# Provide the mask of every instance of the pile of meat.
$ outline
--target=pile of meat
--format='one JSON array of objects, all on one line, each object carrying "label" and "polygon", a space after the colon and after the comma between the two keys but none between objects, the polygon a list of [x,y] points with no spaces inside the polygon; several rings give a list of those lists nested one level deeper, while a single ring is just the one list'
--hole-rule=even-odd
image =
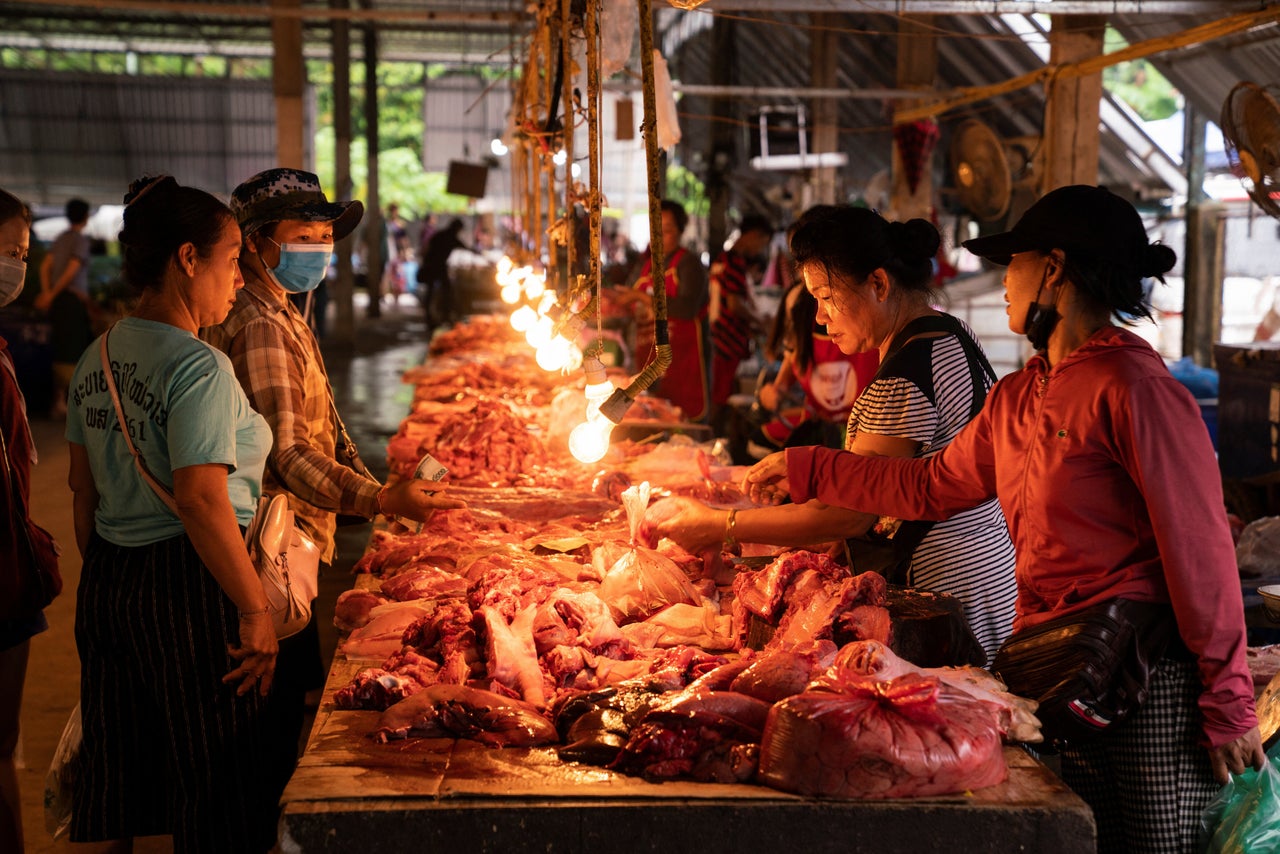
[{"label": "pile of meat", "polygon": [[[469,738],[498,747],[554,746],[564,761],[584,762],[655,780],[682,778],[713,782],[759,782],[785,790],[835,797],[890,797],[943,794],[991,785],[1005,778],[1001,739],[1037,740],[1034,708],[1008,695],[997,680],[975,667],[918,668],[889,651],[895,635],[884,579],[874,573],[853,574],[824,555],[801,550],[780,554],[759,571],[739,571],[729,584],[715,584],[725,565],[718,549],[696,556],[653,536],[654,525],[674,505],[663,496],[696,495],[724,506],[741,506],[740,473],[713,464],[708,449],[689,443],[618,443],[599,466],[581,466],[551,442],[539,407],[508,392],[531,385],[511,354],[492,361],[454,361],[456,372],[422,371],[408,375],[418,385],[413,409],[388,451],[401,477],[428,451],[450,469],[451,493],[467,502],[465,509],[438,512],[415,533],[394,524],[376,533],[356,569],[365,579],[339,598],[335,622],[347,635],[341,650],[360,669],[332,698],[337,708],[381,711],[373,738],[379,741],[423,737]],[[457,343],[506,337],[489,327],[457,334]]]},{"label": "pile of meat", "polygon": [[[452,568],[415,562],[382,579],[379,589],[348,590],[338,602],[339,627],[353,630],[343,647],[346,657],[370,663],[333,697],[338,708],[383,710],[374,738],[470,737],[495,746],[558,745],[560,756],[658,780],[678,777],[711,782],[760,782],[791,791],[837,797],[887,797],[940,794],[994,784],[1004,778],[1001,738],[1036,739],[1038,727],[1027,703],[1008,696],[996,679],[978,668],[920,669],[900,660],[884,644],[890,631],[883,607],[884,581],[872,572],[854,577],[819,554],[788,552],[757,573],[744,573],[737,587],[756,609],[781,615],[779,629],[761,653],[739,645],[741,634],[696,583],[658,552],[620,539],[608,541],[586,557],[561,553],[538,555],[511,543],[462,560]],[[815,762],[827,770],[815,778]]]}]

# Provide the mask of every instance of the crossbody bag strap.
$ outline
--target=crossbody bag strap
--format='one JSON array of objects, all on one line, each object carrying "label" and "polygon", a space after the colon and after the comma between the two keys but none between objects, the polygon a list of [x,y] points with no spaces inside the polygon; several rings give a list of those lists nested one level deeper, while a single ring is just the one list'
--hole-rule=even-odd
[{"label": "crossbody bag strap", "polygon": [[105,380],[113,402],[121,433],[133,458],[136,467],[143,480],[147,483],[165,505],[177,516],[178,512],[176,500],[172,491],[155,477],[149,470],[132,440],[123,412],[121,400],[118,392],[110,362],[107,341],[109,332],[100,337],[100,351]]},{"label": "crossbody bag strap", "polygon": [[[877,379],[897,353],[913,338],[932,333],[949,333],[956,337],[964,350],[973,388],[970,419],[975,418],[984,404],[987,390],[983,374],[995,381],[994,372],[984,354],[959,322],[951,316],[943,314],[922,316],[906,324],[892,340],[885,357],[876,374]],[[889,583],[905,585],[908,579],[911,556],[937,522],[928,520],[912,520],[901,522],[891,541],[894,554],[898,557],[898,564],[891,568]],[[852,557],[846,540],[846,554]]]}]

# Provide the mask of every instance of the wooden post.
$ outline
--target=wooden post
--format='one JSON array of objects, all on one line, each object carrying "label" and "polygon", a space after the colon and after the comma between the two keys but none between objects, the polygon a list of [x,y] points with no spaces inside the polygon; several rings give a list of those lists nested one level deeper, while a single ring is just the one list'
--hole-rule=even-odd
[{"label": "wooden post", "polygon": [[[897,60],[897,84],[899,89],[916,89],[930,92],[934,88],[938,63],[936,31],[933,26],[934,15],[905,15],[900,17]],[[891,142],[892,149],[891,168],[891,198],[888,218],[901,221],[917,217],[929,219],[933,208],[932,152],[922,166],[920,179],[913,194],[908,183],[896,142]],[[897,114],[901,110],[916,106],[921,102],[912,100],[895,103],[895,125],[898,121]]]},{"label": "wooden post", "polygon": [[[335,137],[334,144],[335,184],[334,188],[335,200],[349,200],[353,190],[350,171],[350,162],[352,126],[350,80],[350,23],[345,19],[335,18],[332,24],[333,104]],[[354,277],[352,262],[353,234],[336,244],[337,264],[332,299],[335,309],[334,324],[328,333],[337,340],[349,344],[355,340],[353,302]],[[342,10],[349,9],[349,0],[330,0],[331,8]]]},{"label": "wooden post", "polygon": [[[1065,185],[1078,184],[1096,185],[1098,180],[1100,102],[1102,95],[1101,70],[1082,76],[1051,78],[1046,85],[1046,105],[1045,136],[1041,149],[1044,159],[1044,178],[1039,187],[1041,194]],[[1106,18],[1100,15],[1080,16],[1054,15],[1050,35],[1050,65],[1079,62],[1102,55]]]},{"label": "wooden post", "polygon": [[[368,301],[366,313],[369,318],[380,318],[381,285],[382,273],[385,262],[385,245],[379,196],[378,167],[379,138],[377,88],[377,63],[378,41],[376,26],[371,20],[365,27],[363,35],[364,53],[364,72],[367,179],[366,211],[364,217],[364,236]],[[372,9],[372,0],[360,0],[364,9]]]},{"label": "wooden post", "polygon": [[1185,109],[1184,152],[1188,183],[1188,197],[1185,209],[1185,236],[1183,257],[1184,287],[1182,354],[1191,357],[1198,366],[1214,367],[1213,344],[1221,332],[1224,268],[1225,207],[1220,203],[1209,201],[1204,190],[1206,117],[1188,104]]},{"label": "wooden post", "polygon": [[[305,68],[302,51],[302,21],[300,17],[288,16],[275,16],[272,21],[273,61],[273,91],[275,99],[276,129],[276,166],[307,169],[303,136],[305,121],[303,98],[305,87]],[[271,0],[271,6],[281,8],[299,8],[302,0]]]},{"label": "wooden post", "polygon": [[[711,99],[711,115],[706,180],[706,189],[709,203],[708,224],[708,250],[713,263],[723,246],[730,228],[727,221],[730,198],[730,186],[727,179],[736,158],[735,145],[738,130],[732,121],[733,107],[729,98],[717,96]],[[737,58],[735,37],[736,21],[726,18],[716,17],[713,24],[712,39],[711,83],[715,86],[732,86],[736,81]]]},{"label": "wooden post", "polygon": [[[838,57],[836,34],[837,17],[829,12],[813,16],[816,29],[812,30],[810,82],[814,88],[831,88],[836,85]],[[838,100],[833,98],[816,98],[811,101],[813,118],[810,151],[814,153],[829,153],[838,151]],[[811,171],[815,203],[834,204],[837,200],[837,169],[832,166],[820,166]]]}]

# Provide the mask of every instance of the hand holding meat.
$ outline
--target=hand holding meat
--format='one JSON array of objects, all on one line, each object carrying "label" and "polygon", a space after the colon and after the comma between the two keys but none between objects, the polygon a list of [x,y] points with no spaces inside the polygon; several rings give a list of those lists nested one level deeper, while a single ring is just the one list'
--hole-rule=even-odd
[{"label": "hand holding meat", "polygon": [[1210,756],[1214,777],[1221,784],[1228,784],[1231,774],[1239,774],[1249,767],[1259,771],[1267,760],[1262,745],[1259,728],[1255,727],[1238,738],[1210,750]]},{"label": "hand holding meat", "polygon": [[237,695],[244,695],[256,686],[262,696],[267,696],[273,679],[278,649],[278,643],[270,614],[264,609],[258,612],[241,615],[239,622],[240,646],[227,648],[230,655],[239,665],[221,680],[228,684],[239,683],[236,688]]},{"label": "hand holding meat", "polygon": [[465,501],[446,497],[443,493],[444,485],[440,483],[415,480],[406,480],[387,487],[381,493],[380,508],[387,517],[396,516],[421,522],[427,521],[436,509],[457,509],[465,507]]},{"label": "hand holding meat", "polygon": [[721,545],[726,527],[726,511],[713,509],[695,500],[686,498],[670,498],[667,503],[674,508],[674,513],[655,526],[656,539],[669,538],[691,553],[695,554]]},{"label": "hand holding meat", "polygon": [[775,505],[781,503],[783,499],[789,495],[789,484],[787,480],[787,469],[785,452],[777,452],[766,457],[750,469],[744,479],[743,491],[754,503]]}]

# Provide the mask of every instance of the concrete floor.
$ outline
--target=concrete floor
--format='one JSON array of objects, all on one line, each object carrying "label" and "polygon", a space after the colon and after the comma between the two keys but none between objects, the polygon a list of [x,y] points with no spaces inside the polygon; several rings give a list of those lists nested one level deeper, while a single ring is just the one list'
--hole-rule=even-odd
[{"label": "concrete floor", "polygon": [[[19,772],[27,853],[36,854],[76,850],[64,838],[55,842],[46,830],[43,807],[43,780],[67,719],[79,696],[79,662],[73,634],[76,589],[81,566],[74,539],[70,491],[66,484],[68,458],[62,422],[34,416],[32,426],[40,458],[32,476],[32,518],[52,532],[62,547],[60,566],[65,582],[64,591],[46,611],[50,629],[32,640],[22,713],[21,764]],[[380,319],[366,320],[362,305],[356,304],[360,339],[351,347],[321,345],[339,409],[370,470],[381,479],[386,474],[385,445],[407,412],[413,390],[399,382],[402,370],[421,363],[426,354],[427,333],[417,301],[405,295],[397,306],[384,305]],[[336,595],[352,586],[350,567],[361,555],[369,537],[369,524],[339,530],[338,554],[332,569],[321,581],[316,611],[326,665],[331,660],[337,638],[331,622]],[[173,850],[167,836],[140,840],[134,850],[140,854]]]}]

